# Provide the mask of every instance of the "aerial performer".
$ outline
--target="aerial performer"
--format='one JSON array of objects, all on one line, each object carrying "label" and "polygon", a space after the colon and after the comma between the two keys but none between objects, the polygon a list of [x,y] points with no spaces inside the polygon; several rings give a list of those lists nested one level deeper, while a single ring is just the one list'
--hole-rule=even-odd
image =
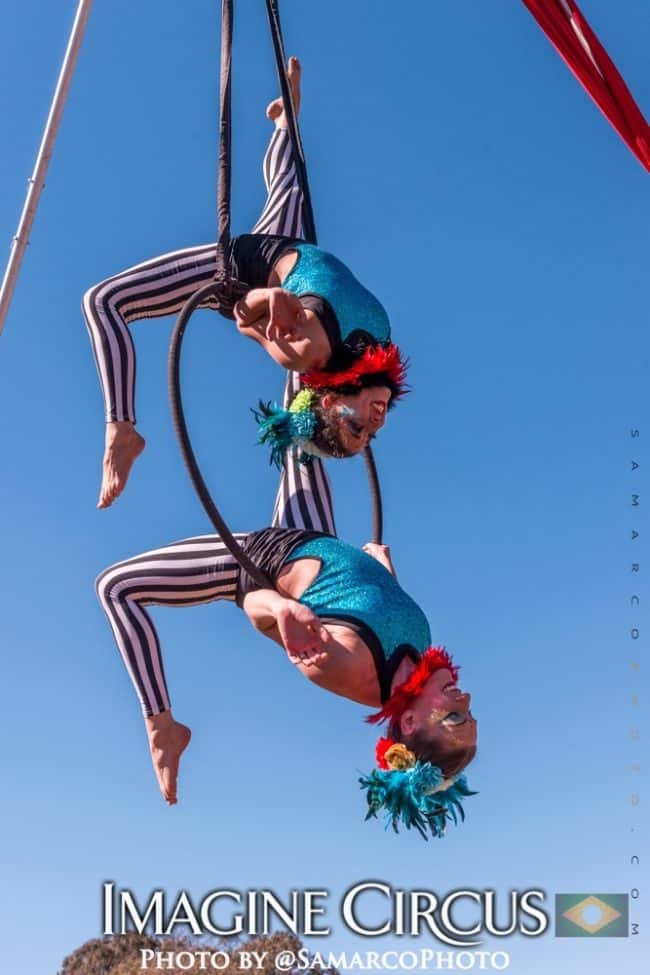
[{"label": "aerial performer", "polygon": [[[247,556],[270,581],[265,588],[250,578],[217,534],[190,538],[135,557],[106,569],[97,579],[97,592],[141,705],[154,770],[165,801],[176,803],[179,763],[191,737],[190,729],[173,716],[159,640],[147,609],[150,605],[192,606],[224,599],[241,607],[255,628],[284,648],[290,660],[309,680],[334,693],[379,711],[368,720],[387,723],[387,735],[377,743],[377,768],[360,781],[367,795],[368,816],[384,814],[396,829],[400,823],[440,837],[448,821],[463,818],[462,799],[471,793],[462,772],[475,755],[477,727],[470,709],[470,697],[457,686],[457,669],[444,649],[433,647],[425,614],[397,583],[388,548],[369,543],[362,552],[336,539],[330,490],[318,459],[304,466],[298,451],[287,451],[271,527],[235,536]],[[291,176],[291,193],[285,194],[278,218],[282,223],[300,212],[301,198]],[[291,374],[285,395],[291,402],[300,376]],[[281,118],[282,104],[272,103],[270,116]],[[293,60],[289,71],[295,86],[297,65]]]},{"label": "aerial performer", "polygon": [[[278,364],[290,371],[282,408],[260,403],[260,439],[271,447],[272,458],[279,463],[288,447],[295,445],[304,461],[313,456],[349,457],[361,451],[382,426],[388,411],[404,391],[405,366],[392,340],[388,316],[382,305],[336,257],[301,239],[302,201],[281,99],[273,101],[266,112],[275,126],[262,168],[269,196],[252,233],[232,238],[228,256],[232,277],[250,288],[232,310],[239,333],[258,343]],[[98,507],[109,507],[123,490],[133,465],[146,443],[135,427],[135,352],[129,328],[134,321],[177,313],[192,294],[215,277],[215,243],[165,254],[131,268],[89,289],[82,302],[104,397],[106,429],[102,479]],[[322,472],[299,475],[318,505],[323,504]],[[296,58],[289,59],[288,75],[296,108],[300,98],[300,65]],[[212,298],[203,307],[217,307]]]},{"label": "aerial performer", "polygon": [[[168,804],[176,803],[179,762],[191,738],[190,729],[173,716],[160,645],[147,606],[193,606],[223,599],[238,604],[257,630],[283,647],[289,659],[307,679],[326,690],[378,711],[367,720],[387,723],[387,733],[377,744],[377,768],[359,781],[366,792],[369,816],[384,815],[397,831],[399,823],[439,837],[449,820],[463,818],[461,800],[471,793],[462,772],[476,753],[477,723],[472,714],[470,696],[457,686],[457,668],[444,649],[431,647],[431,633],[424,613],[397,581],[388,548],[370,543],[361,551],[322,531],[272,527],[235,537],[256,566],[264,572],[273,588],[258,588],[215,534],[179,541],[112,566],[99,575],[96,590],[142,707],[152,762],[162,795]],[[286,463],[298,465],[294,454]]]}]

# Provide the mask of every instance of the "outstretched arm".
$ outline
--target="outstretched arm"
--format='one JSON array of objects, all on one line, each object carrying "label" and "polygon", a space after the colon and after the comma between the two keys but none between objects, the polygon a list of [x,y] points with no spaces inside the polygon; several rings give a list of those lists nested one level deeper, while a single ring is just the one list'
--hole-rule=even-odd
[{"label": "outstretched arm", "polygon": [[301,663],[308,665],[320,663],[325,659],[330,635],[319,619],[309,608],[294,600],[282,596],[273,590],[265,589],[247,593],[242,606],[253,626],[261,632],[280,643],[286,650],[290,661],[295,664]]}]

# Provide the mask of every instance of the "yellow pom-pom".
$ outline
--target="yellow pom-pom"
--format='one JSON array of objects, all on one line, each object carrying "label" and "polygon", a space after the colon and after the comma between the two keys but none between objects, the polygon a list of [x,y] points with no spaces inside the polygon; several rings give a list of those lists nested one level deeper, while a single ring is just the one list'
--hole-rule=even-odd
[{"label": "yellow pom-pom", "polygon": [[289,407],[289,412],[294,413],[303,411],[311,408],[315,398],[315,394],[313,390],[309,389],[302,389],[297,394]]},{"label": "yellow pom-pom", "polygon": [[386,763],[391,770],[405,771],[415,766],[416,762],[416,756],[402,743],[396,743],[387,750],[384,756]]}]

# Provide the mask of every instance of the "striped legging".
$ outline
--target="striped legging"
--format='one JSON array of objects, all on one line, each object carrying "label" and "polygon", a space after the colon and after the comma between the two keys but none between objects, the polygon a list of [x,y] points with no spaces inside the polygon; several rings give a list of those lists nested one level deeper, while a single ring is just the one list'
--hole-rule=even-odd
[{"label": "striped legging", "polygon": [[[155,715],[171,708],[159,641],[154,625],[145,607],[152,605],[183,606],[199,605],[221,599],[233,602],[236,597],[240,568],[218,536],[211,535],[186,539],[132,558],[108,568],[97,579],[98,597],[107,616],[124,663],[133,683],[145,715]],[[246,534],[236,534],[239,543],[246,539]]]},{"label": "striped legging", "polygon": [[[83,311],[90,336],[104,398],[106,421],[135,420],[135,350],[128,326],[135,321],[178,313],[190,296],[215,276],[215,244],[207,244],[169,253],[137,265],[94,286],[83,297]],[[335,528],[329,482],[322,463],[316,459],[311,465],[295,465],[289,460],[281,477],[273,515],[273,524],[282,527],[305,527],[335,533]],[[252,232],[298,236],[302,236],[302,198],[295,171],[288,132],[283,129],[275,129],[264,159],[263,170],[268,199]],[[299,387],[299,374],[288,373],[283,399],[286,406]],[[214,307],[209,300],[202,307]]]},{"label": "striped legging", "polygon": [[[114,565],[98,576],[97,592],[145,715],[155,715],[171,708],[159,641],[146,607],[151,605],[190,606],[218,600],[235,601],[240,567],[217,536],[211,535],[182,540]],[[164,315],[178,310],[189,296],[214,274],[214,244],[165,255],[129,270],[91,289],[84,298],[84,309],[92,339],[109,417],[133,419],[132,404],[134,372],[134,351],[127,324],[136,319]],[[288,452],[278,491],[272,525],[283,527],[304,527],[335,533],[329,482],[321,462],[316,459],[309,465],[298,465],[293,452]],[[254,231],[300,236],[301,202],[286,131],[276,129],[264,160],[264,175],[269,197]],[[285,402],[298,390],[299,375],[289,373],[285,389]]]}]

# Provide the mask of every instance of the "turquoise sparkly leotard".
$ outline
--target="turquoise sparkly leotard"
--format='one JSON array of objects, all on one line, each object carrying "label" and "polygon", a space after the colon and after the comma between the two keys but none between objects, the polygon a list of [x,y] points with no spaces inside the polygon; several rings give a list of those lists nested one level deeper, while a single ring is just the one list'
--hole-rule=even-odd
[{"label": "turquoise sparkly leotard", "polygon": [[377,298],[357,280],[347,266],[331,254],[298,238],[270,235],[248,234],[232,238],[229,256],[230,272],[234,278],[245,283],[250,287],[265,287],[274,264],[286,251],[295,250],[298,254],[295,265],[282,282],[282,287],[300,297],[303,305],[317,315],[327,335],[331,348],[331,362],[339,363],[335,368],[346,368],[347,356],[357,357],[370,345],[382,344],[390,341],[391,330],[387,313]]},{"label": "turquoise sparkly leotard", "polygon": [[389,697],[392,680],[399,664],[405,655],[417,661],[421,653],[431,645],[431,633],[426,617],[415,602],[400,586],[392,574],[374,558],[332,536],[320,536],[299,544],[284,560],[285,564],[301,558],[318,558],[321,563],[321,569],[317,577],[300,598],[300,602],[311,608],[316,615],[331,622],[340,622],[356,630],[373,653],[383,702]]},{"label": "turquoise sparkly leotard", "polygon": [[328,252],[308,243],[297,243],[292,246],[299,254],[294,266],[282,283],[282,288],[301,297],[311,293],[327,300],[337,318],[342,342],[346,342],[352,332],[359,330],[367,333],[378,342],[387,342],[390,338],[390,325],[387,313],[378,299],[359,282],[345,264]]}]

